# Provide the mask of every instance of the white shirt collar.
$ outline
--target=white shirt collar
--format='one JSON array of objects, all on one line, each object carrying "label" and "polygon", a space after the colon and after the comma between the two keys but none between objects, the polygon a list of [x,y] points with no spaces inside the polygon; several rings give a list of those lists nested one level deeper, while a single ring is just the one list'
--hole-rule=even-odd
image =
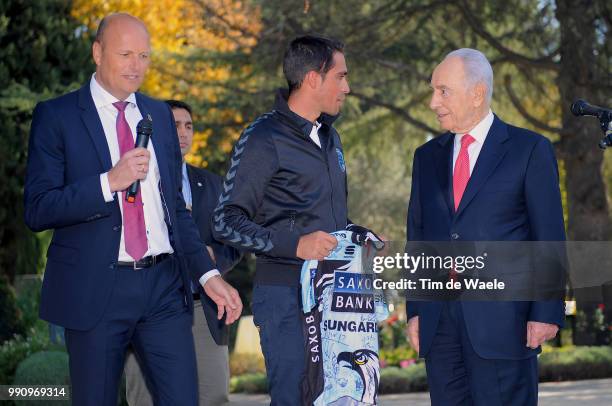
[{"label": "white shirt collar", "polygon": [[[118,99],[103,88],[97,81],[95,77],[96,76],[95,71],[92,75],[90,82],[90,89],[94,103],[97,109],[108,106],[113,106],[111,104],[121,100]],[[129,106],[136,107],[136,98],[134,93],[132,93],[124,100],[130,103]]]},{"label": "white shirt collar", "polygon": [[[490,108],[488,114],[471,130],[467,132],[475,139],[478,143],[483,144],[490,129],[494,120],[494,116]],[[455,138],[456,142],[460,142],[463,137],[466,133],[462,133],[460,134],[456,134]]]}]

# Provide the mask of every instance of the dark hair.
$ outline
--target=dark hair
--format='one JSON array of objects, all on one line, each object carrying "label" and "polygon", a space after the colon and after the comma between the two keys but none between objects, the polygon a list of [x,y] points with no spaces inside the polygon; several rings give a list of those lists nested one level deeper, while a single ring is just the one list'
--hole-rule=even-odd
[{"label": "dark hair", "polygon": [[172,109],[184,109],[188,111],[191,117],[192,115],[193,117],[191,106],[185,102],[176,100],[166,100],[165,103],[169,105]]},{"label": "dark hair", "polygon": [[319,72],[323,77],[334,65],[333,56],[334,52],[344,53],[344,44],[338,40],[316,35],[307,35],[301,37],[295,38],[290,44],[284,55],[283,70],[290,92],[296,89],[299,89],[307,73],[311,71]]}]

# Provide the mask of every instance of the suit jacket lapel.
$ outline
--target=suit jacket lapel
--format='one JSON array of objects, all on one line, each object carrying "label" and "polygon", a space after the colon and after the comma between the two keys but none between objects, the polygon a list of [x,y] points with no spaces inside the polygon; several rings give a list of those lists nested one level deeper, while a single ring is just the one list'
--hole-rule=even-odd
[{"label": "suit jacket lapel", "polygon": [[441,190],[444,195],[446,204],[447,204],[449,212],[452,216],[453,211],[452,182],[448,181],[452,178],[452,167],[453,145],[453,141],[454,137],[452,133],[446,133],[438,138],[439,147],[435,152],[434,159],[435,157],[435,165],[437,172],[437,176]]},{"label": "suit jacket lapel", "polygon": [[469,204],[482,187],[506,154],[507,150],[505,143],[508,139],[508,133],[506,124],[501,121],[496,115],[488,133],[465,191],[462,198],[456,214],[460,214]]},{"label": "suit jacket lapel", "polygon": [[78,104],[81,111],[81,118],[94,145],[104,171],[109,171],[112,167],[112,162],[109,149],[108,144],[100,118],[94,103],[88,83],[79,89],[78,94]]}]

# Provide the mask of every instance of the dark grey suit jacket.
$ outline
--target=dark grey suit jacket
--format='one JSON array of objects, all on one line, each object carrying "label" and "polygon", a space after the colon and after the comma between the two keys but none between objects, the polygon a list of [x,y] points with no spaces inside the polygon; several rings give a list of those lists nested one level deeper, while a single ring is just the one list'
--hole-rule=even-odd
[{"label": "dark grey suit jacket", "polygon": [[[211,246],[214,252],[216,264],[219,270],[223,274],[229,271],[240,261],[242,254],[236,249],[216,241],[212,236],[211,223],[211,217],[216,206],[223,186],[223,182],[221,177],[205,169],[187,165],[187,170],[192,196],[192,216],[197,226],[202,240],[207,246]],[[228,328],[225,324],[225,318],[217,320],[217,306],[204,292],[202,287],[198,285],[203,308],[211,334],[218,345],[227,345],[229,338]]]}]

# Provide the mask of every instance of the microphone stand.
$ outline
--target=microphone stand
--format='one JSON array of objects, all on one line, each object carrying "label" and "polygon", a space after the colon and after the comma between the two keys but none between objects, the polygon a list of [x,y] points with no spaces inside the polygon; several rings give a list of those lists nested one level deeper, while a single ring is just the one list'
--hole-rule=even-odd
[{"label": "microphone stand", "polygon": [[604,133],[604,138],[599,142],[599,146],[601,149],[605,149],[608,147],[612,146],[612,114],[603,114],[599,117],[600,119],[600,124],[601,128]]}]

